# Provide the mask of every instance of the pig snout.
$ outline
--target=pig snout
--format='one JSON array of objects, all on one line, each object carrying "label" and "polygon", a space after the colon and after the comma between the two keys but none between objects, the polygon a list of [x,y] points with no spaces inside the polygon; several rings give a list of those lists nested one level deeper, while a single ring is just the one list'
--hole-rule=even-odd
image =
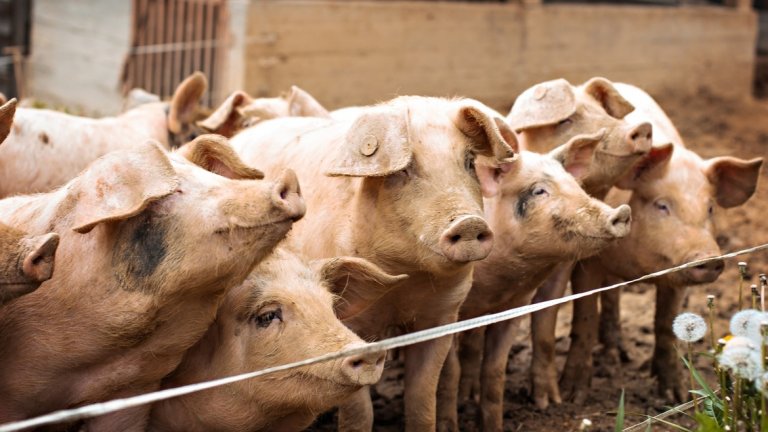
[{"label": "pig snout", "polygon": [[276,207],[284,211],[286,217],[296,221],[300,219],[304,216],[306,210],[306,206],[300,190],[298,179],[294,171],[290,169],[286,169],[281,174],[279,178],[275,183],[272,189],[271,198]]},{"label": "pig snout", "polygon": [[469,262],[483,259],[489,255],[493,245],[493,234],[485,220],[480,217],[472,215],[466,215],[453,220],[449,226],[442,234],[439,241],[439,247],[444,256],[453,261],[458,262]]},{"label": "pig snout", "polygon": [[629,147],[631,153],[638,154],[643,154],[650,151],[652,144],[652,124],[645,122],[631,128],[625,136],[625,140]]},{"label": "pig snout", "polygon": [[[341,375],[343,379],[347,384],[356,385],[369,385],[378,382],[382,374],[386,356],[386,352],[375,352],[348,357],[343,359],[341,366]],[[349,349],[358,345],[348,346]]]},{"label": "pig snout", "polygon": [[[692,283],[706,283],[715,282],[724,269],[724,262],[721,260],[713,260],[682,271],[683,273],[688,280]],[[686,258],[684,262],[689,262],[703,259],[713,255],[707,254],[697,253]]]},{"label": "pig snout", "polygon": [[628,205],[624,204],[613,210],[613,214],[610,215],[607,221],[607,228],[609,233],[617,238],[624,237],[630,233],[631,217],[631,209]]}]

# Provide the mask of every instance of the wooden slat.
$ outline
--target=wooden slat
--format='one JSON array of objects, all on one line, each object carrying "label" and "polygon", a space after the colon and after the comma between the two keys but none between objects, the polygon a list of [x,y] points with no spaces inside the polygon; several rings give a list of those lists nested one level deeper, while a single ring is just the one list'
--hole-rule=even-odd
[{"label": "wooden slat", "polygon": [[[199,70],[206,74],[209,80],[210,90],[203,102],[209,104],[218,96],[213,96],[218,74],[218,57],[221,51],[215,44],[226,36],[226,2],[219,0],[133,0],[132,35],[131,40],[134,47],[143,53],[131,55],[127,61],[123,78],[124,92],[134,87],[140,87],[166,98],[171,97],[176,85],[194,71]],[[152,52],[144,52],[147,48]]]},{"label": "wooden slat", "polygon": [[[208,1],[205,6],[205,24],[204,39],[209,41],[212,40],[218,40],[214,32],[215,28],[214,23],[214,17],[215,11],[219,6]],[[211,77],[214,68],[213,55],[214,46],[209,44],[204,49],[202,55],[202,69],[207,77]],[[211,106],[212,100],[212,92],[209,92],[206,98],[206,103]],[[211,81],[209,86],[213,87],[213,82]]]},{"label": "wooden slat", "polygon": [[[165,0],[167,13],[165,17],[164,31],[164,37],[163,39],[165,43],[173,43],[174,37],[174,32],[175,14],[176,10],[175,5],[175,0]],[[173,77],[172,72],[174,56],[173,51],[169,51],[164,54],[163,71],[163,94],[167,94],[173,91],[172,87],[173,83]]]}]

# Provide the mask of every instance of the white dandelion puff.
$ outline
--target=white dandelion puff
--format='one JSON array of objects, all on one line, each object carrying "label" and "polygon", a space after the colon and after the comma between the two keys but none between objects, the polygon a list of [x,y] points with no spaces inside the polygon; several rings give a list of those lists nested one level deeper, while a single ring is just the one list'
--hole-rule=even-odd
[{"label": "white dandelion puff", "polygon": [[707,329],[707,325],[704,319],[697,314],[685,312],[680,314],[674,319],[672,327],[674,334],[681,340],[689,343],[697,341],[704,337]]},{"label": "white dandelion puff", "polygon": [[751,350],[756,350],[757,346],[754,341],[747,337],[743,336],[734,336],[728,340],[725,344],[723,348],[723,352],[731,350],[745,348]]},{"label": "white dandelion puff", "polygon": [[747,346],[726,347],[718,360],[721,366],[732,371],[736,376],[750,380],[755,380],[763,374],[760,353],[751,347],[752,344],[750,340]]},{"label": "white dandelion puff", "polygon": [[749,326],[751,321],[757,318],[761,314],[759,311],[752,309],[745,309],[733,315],[730,322],[730,331],[732,335],[737,336],[747,336]]},{"label": "white dandelion puff", "polygon": [[761,333],[761,324],[768,322],[768,315],[764,312],[759,312],[749,319],[746,325],[746,336],[755,342],[758,346],[763,344],[764,342],[764,338]]}]

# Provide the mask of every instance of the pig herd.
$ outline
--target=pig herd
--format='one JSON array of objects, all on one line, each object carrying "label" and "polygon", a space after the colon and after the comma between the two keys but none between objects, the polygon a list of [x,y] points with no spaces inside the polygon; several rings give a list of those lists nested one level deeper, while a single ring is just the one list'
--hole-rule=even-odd
[{"label": "pig herd", "polygon": [[[128,102],[133,107],[115,118],[89,119],[46,110],[16,107],[16,100],[3,103],[0,113],[0,424],[54,411],[257,370],[358,346],[373,341],[563,296],[569,284],[575,293],[719,253],[714,213],[744,204],[755,191],[762,162],[726,156],[705,160],[686,148],[677,130],[655,101],[639,88],[596,77],[576,87],[562,79],[537,84],[519,95],[507,118],[475,99],[403,96],[375,105],[329,111],[298,86],[279,98],[255,98],[237,91],[212,111],[199,105],[208,83],[198,72],[181,83],[169,103],[152,97]],[[372,430],[375,417],[368,387],[379,380],[386,361],[383,351],[312,365],[51,428],[45,430],[286,431],[307,428],[320,413],[337,407],[340,430]],[[506,365],[518,324],[512,321],[403,348],[406,430],[459,430],[458,403],[470,397],[480,400],[482,429],[501,431]],[[554,361],[555,307],[532,316],[531,394],[537,407],[588,396],[594,346],[601,341],[608,361],[621,362],[622,350],[617,293],[584,299],[575,303],[569,356],[560,375]],[[656,279],[655,349],[651,362],[660,393],[671,401],[685,398],[670,325],[682,303],[687,286],[716,281],[724,263],[713,262]]]}]

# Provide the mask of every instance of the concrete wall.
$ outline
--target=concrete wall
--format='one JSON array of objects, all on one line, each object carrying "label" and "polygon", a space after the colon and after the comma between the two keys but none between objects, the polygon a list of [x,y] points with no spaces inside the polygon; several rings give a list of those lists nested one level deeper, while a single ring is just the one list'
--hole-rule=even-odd
[{"label": "concrete wall", "polygon": [[703,86],[718,94],[747,97],[751,93],[757,32],[756,13],[729,8],[700,6],[681,7],[557,4],[534,5],[429,2],[265,1],[251,0],[248,20],[245,89],[255,95],[276,95],[294,83],[308,90],[329,107],[371,103],[404,94],[472,96],[502,110],[508,109],[518,93],[536,82],[563,77],[576,84],[597,75],[641,85],[653,93],[672,91],[691,93]]},{"label": "concrete wall", "polygon": [[31,97],[52,104],[59,104],[91,114],[111,114],[119,111],[122,103],[119,82],[123,61],[130,46],[131,4],[130,0],[35,0],[33,4],[32,23],[32,45],[31,54],[26,65],[27,93]]}]

